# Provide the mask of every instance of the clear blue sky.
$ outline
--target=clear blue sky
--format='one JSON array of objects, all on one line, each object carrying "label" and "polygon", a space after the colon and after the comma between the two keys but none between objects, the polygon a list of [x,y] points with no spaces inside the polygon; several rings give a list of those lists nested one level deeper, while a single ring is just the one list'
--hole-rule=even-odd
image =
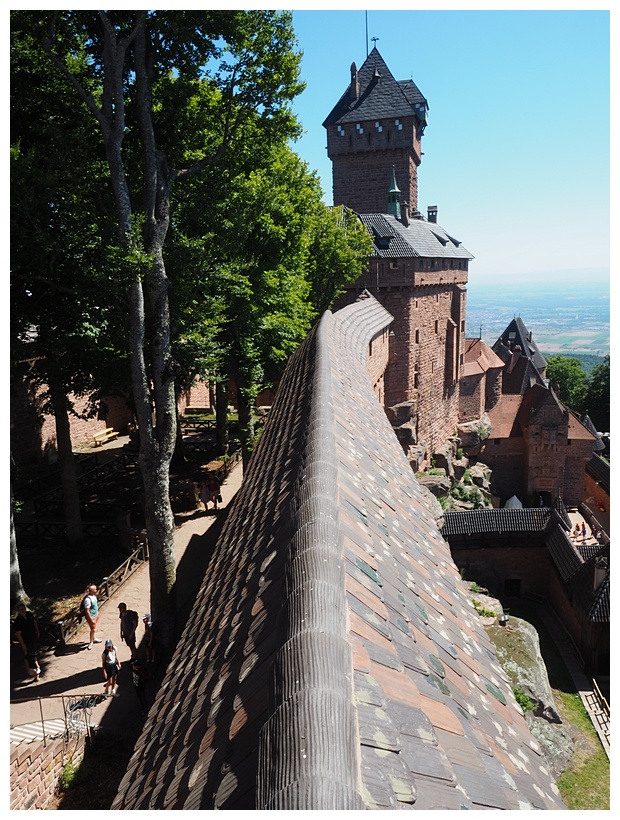
[{"label": "clear blue sky", "polygon": [[[438,221],[476,257],[469,270],[476,277],[527,275],[568,278],[576,273],[603,279],[609,276],[610,142],[610,12],[604,8],[591,11],[368,10],[368,48],[377,36],[376,46],[396,79],[413,79],[429,103],[429,121],[423,140],[424,155],[419,171],[419,208],[425,215],[428,204],[438,205]],[[351,62],[361,66],[366,56],[366,13],[362,10],[329,11],[306,4],[306,11],[293,7],[293,23],[303,55],[302,76],[308,87],[293,105],[306,133],[294,148],[320,176],[327,204],[332,203],[331,164],[326,154],[326,135],[322,123],[349,83]]]}]

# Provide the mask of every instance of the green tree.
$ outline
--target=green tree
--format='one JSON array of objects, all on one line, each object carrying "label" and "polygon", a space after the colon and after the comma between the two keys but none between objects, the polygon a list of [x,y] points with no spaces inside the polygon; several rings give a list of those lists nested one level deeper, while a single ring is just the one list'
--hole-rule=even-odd
[{"label": "green tree", "polygon": [[308,256],[307,271],[311,286],[311,302],[319,315],[332,306],[334,301],[343,291],[343,286],[356,280],[367,266],[369,257],[373,250],[373,243],[365,227],[353,212],[342,206],[331,208],[325,206],[317,208],[313,223],[309,228],[311,241]]},{"label": "green tree", "polygon": [[590,382],[585,401],[585,408],[598,432],[605,433],[610,432],[610,356],[606,355],[601,363],[593,367],[590,378]]},{"label": "green tree", "polygon": [[[299,90],[299,55],[295,54],[290,12],[252,11],[204,11],[54,12],[49,18],[49,31],[43,42],[45,51],[99,124],[116,204],[119,258],[125,264],[129,279],[129,333],[133,394],[140,431],[140,463],[145,489],[145,515],[150,547],[151,608],[158,617],[173,616],[176,609],[173,594],[175,577],[174,525],[169,496],[169,467],[176,439],[176,415],[169,293],[171,285],[164,257],[164,246],[171,218],[171,193],[175,183],[200,173],[230,150],[242,150],[246,123],[262,132],[266,143],[283,135],[292,136],[298,131],[289,104]],[[90,79],[84,80],[75,71],[76,64],[90,68]],[[175,139],[171,139],[171,121],[177,126]]]},{"label": "green tree", "polygon": [[[101,262],[114,223],[105,215],[105,165],[97,151],[96,131],[85,111],[76,111],[73,96],[60,76],[49,70],[49,62],[21,15],[13,12],[11,23],[11,271],[10,278],[12,379],[24,379],[24,369],[19,363],[28,361],[28,379],[40,386],[40,411],[52,414],[55,420],[67,542],[77,548],[82,542],[80,504],[70,432],[69,414],[74,412],[70,395],[89,395],[95,388],[98,372],[116,322],[108,322],[115,296],[110,284],[112,270]],[[66,161],[71,156],[70,172]]]},{"label": "green tree", "polygon": [[558,355],[548,358],[547,363],[546,376],[550,379],[550,384],[564,405],[576,412],[581,414],[584,410],[584,403],[588,390],[588,379],[580,361],[575,358]]}]

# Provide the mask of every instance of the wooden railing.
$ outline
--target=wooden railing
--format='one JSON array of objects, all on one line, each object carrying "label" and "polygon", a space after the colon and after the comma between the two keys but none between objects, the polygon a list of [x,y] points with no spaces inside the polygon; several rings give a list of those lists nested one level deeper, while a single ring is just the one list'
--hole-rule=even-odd
[{"label": "wooden railing", "polygon": [[[116,591],[129,579],[138,568],[148,560],[148,542],[145,535],[137,532],[134,536],[134,548],[130,556],[108,576],[104,577],[98,586],[98,595],[99,605],[103,606]],[[53,622],[38,622],[43,645],[63,645],[78,632],[82,622],[82,618],[79,605],[66,613],[59,619]]]}]

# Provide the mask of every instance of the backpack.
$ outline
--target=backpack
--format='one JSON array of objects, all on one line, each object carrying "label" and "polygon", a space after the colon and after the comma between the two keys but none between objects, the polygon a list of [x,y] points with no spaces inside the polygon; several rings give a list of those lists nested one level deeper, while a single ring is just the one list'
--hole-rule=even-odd
[{"label": "backpack", "polygon": [[90,595],[86,595],[82,600],[80,604],[79,611],[79,617],[80,621],[85,618],[86,610],[87,608],[91,608],[86,606],[86,602],[90,597]]}]

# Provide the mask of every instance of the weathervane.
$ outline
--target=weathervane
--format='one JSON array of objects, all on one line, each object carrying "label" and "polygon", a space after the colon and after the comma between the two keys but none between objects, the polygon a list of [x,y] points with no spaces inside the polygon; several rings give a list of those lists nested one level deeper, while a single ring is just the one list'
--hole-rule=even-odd
[{"label": "weathervane", "polygon": [[376,43],[380,38],[376,37],[373,37],[370,39],[374,42],[372,43]]}]

